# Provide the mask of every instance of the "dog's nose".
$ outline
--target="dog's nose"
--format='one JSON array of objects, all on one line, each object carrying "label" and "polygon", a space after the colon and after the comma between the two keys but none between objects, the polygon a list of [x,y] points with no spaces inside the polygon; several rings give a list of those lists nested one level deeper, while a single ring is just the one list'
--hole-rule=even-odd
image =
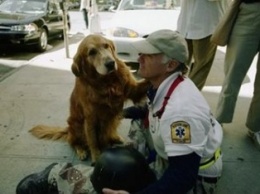
[{"label": "dog's nose", "polygon": [[105,65],[108,71],[112,71],[115,70],[115,62],[114,61],[110,61],[105,64]]}]

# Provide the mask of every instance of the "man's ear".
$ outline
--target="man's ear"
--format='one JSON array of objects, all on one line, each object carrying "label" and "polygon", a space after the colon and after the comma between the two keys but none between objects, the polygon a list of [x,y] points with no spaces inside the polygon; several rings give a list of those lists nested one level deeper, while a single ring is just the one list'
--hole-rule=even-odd
[{"label": "man's ear", "polygon": [[176,70],[176,69],[180,64],[178,61],[174,60],[170,60],[167,65],[167,72],[172,72]]}]

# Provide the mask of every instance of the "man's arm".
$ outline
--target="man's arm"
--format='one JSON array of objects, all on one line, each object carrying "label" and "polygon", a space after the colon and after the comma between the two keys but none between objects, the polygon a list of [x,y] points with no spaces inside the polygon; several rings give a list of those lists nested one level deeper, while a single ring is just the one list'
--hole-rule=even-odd
[{"label": "man's arm", "polygon": [[132,106],[128,107],[123,110],[123,117],[127,119],[143,119],[147,116],[148,112],[148,108],[146,104],[143,106]]},{"label": "man's arm", "polygon": [[169,166],[166,170],[162,177],[158,181],[151,185],[147,188],[142,191],[135,193],[138,194],[182,194],[186,193],[193,188],[193,187],[196,182],[196,180],[199,168],[200,160],[200,156],[194,153],[189,154],[181,156],[168,157],[169,162]]}]

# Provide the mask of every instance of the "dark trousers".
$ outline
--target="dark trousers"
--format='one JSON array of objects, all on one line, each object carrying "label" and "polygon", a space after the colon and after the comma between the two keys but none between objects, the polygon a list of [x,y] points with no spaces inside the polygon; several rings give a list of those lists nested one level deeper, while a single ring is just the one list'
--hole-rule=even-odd
[{"label": "dark trousers", "polygon": [[82,9],[83,16],[85,21],[86,28],[88,29],[88,13],[87,9]]}]

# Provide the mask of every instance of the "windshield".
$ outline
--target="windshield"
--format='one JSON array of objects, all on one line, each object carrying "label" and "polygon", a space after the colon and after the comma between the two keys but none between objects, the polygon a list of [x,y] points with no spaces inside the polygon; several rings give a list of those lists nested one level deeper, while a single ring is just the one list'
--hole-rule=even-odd
[{"label": "windshield", "polygon": [[175,0],[121,0],[121,1],[119,5],[118,10],[128,10],[145,9],[173,9],[173,1]]},{"label": "windshield", "polygon": [[18,13],[30,13],[34,14],[39,13],[43,13],[45,10],[46,5],[46,1],[40,0],[6,0],[1,4],[0,5],[0,12]]}]

